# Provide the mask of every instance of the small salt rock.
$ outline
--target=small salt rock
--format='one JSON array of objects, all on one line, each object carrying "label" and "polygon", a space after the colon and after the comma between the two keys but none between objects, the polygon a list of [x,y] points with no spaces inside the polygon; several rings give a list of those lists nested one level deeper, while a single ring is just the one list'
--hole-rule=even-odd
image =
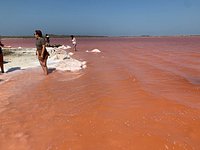
[{"label": "small salt rock", "polygon": [[71,56],[75,53],[69,52],[68,55]]},{"label": "small salt rock", "polygon": [[97,49],[94,49],[90,52],[100,53],[101,51]]},{"label": "small salt rock", "polygon": [[86,63],[86,61],[84,61],[83,60],[82,65],[85,65]]},{"label": "small salt rock", "polygon": [[88,66],[85,65],[83,65],[82,68],[84,69]]}]

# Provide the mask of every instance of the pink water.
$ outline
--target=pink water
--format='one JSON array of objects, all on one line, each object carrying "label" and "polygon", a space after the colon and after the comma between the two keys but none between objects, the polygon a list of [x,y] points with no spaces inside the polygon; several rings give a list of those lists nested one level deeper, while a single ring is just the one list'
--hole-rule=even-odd
[{"label": "pink water", "polygon": [[[87,68],[76,73],[54,71],[46,77],[42,73],[41,68],[31,69],[15,72],[0,76],[2,80],[0,83],[0,149],[5,150],[52,150],[56,149],[61,150],[91,150],[111,150],[134,149],[138,150],[155,149],[196,150],[200,149],[200,68],[200,37],[150,37],[148,38],[78,38],[78,52],[73,56],[78,59],[87,61]],[[34,47],[34,39],[4,39],[3,42],[12,46],[30,47]],[[70,45],[69,39],[52,39],[52,43]],[[95,48],[101,50],[101,53],[87,53],[84,51],[93,49]]]}]

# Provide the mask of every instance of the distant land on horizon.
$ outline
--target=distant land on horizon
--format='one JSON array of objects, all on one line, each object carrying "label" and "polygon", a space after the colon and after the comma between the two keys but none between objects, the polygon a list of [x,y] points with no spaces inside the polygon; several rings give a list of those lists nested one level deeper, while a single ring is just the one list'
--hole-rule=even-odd
[{"label": "distant land on horizon", "polygon": [[[95,37],[187,37],[196,36],[200,36],[199,34],[195,34],[197,35],[143,35],[133,36],[135,35],[131,36],[125,36],[127,35],[121,36],[99,36],[97,35],[98,36],[91,35],[93,36],[87,35],[73,35],[76,37],[92,37],[90,38]],[[0,38],[34,38],[34,36],[26,35],[12,35],[14,36],[8,35],[10,36],[6,35],[1,35]],[[72,35],[61,35],[51,34],[47,34],[51,37],[49,38],[67,38],[71,36]],[[45,37],[45,35],[42,36]]]},{"label": "distant land on horizon", "polygon": [[[0,38],[34,38],[34,35],[11,35],[13,36],[9,35],[1,35]],[[49,38],[66,38],[72,36],[70,35],[61,35],[51,34],[47,34],[51,37]],[[75,35],[73,36],[80,37],[109,37],[107,36],[96,36],[82,35]],[[45,37],[45,34],[42,36]]]}]

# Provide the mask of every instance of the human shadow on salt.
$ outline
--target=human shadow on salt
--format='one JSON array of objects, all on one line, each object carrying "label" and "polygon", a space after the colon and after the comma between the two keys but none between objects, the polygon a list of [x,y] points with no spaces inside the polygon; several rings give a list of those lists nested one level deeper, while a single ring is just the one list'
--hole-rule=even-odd
[{"label": "human shadow on salt", "polygon": [[3,61],[3,64],[7,64],[8,63],[12,61]]},{"label": "human shadow on salt", "polygon": [[55,68],[48,68],[48,74],[54,73],[53,72],[57,69]]},{"label": "human shadow on salt", "polygon": [[21,70],[21,67],[13,67],[9,69],[5,72],[7,73],[19,70]]}]

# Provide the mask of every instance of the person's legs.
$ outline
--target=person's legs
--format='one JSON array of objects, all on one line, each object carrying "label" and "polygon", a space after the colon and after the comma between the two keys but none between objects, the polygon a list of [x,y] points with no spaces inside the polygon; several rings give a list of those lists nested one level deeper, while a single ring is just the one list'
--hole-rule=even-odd
[{"label": "person's legs", "polygon": [[1,66],[1,72],[4,73],[4,67],[2,63]]},{"label": "person's legs", "polygon": [[4,73],[3,58],[3,54],[0,54],[0,62],[1,72]]},{"label": "person's legs", "polygon": [[48,69],[46,64],[47,60],[48,57],[43,60],[39,59],[40,64],[43,70],[45,75],[48,75]]},{"label": "person's legs", "polygon": [[41,66],[43,70],[44,72],[45,70],[44,69],[42,60],[39,60]]},{"label": "person's legs", "polygon": [[74,51],[77,51],[76,46],[76,44],[74,44],[73,47],[74,47]]},{"label": "person's legs", "polygon": [[47,61],[48,55],[47,58],[44,59],[44,71],[45,75],[49,75],[48,74]]}]

